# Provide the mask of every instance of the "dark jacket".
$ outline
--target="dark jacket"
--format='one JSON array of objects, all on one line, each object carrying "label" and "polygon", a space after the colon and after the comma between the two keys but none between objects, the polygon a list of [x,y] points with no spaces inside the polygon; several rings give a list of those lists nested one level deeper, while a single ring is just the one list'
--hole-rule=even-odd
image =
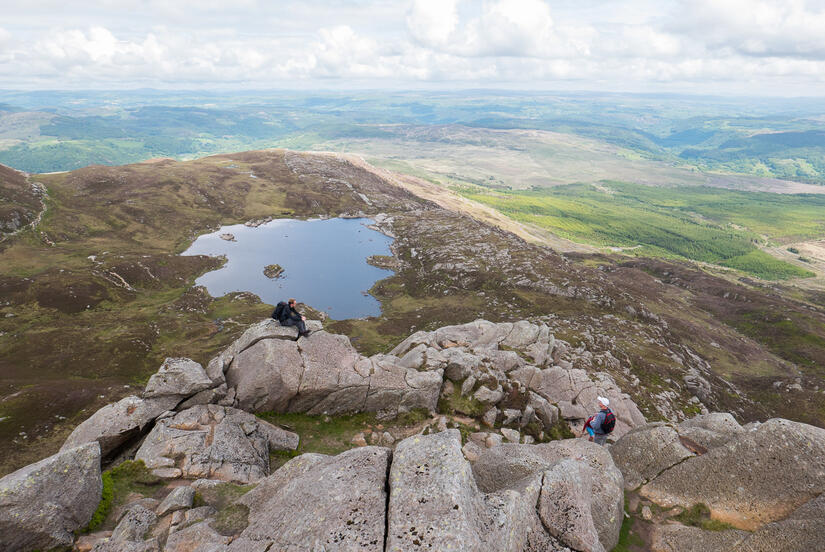
[{"label": "dark jacket", "polygon": [[293,307],[288,305],[281,313],[281,316],[279,320],[282,324],[290,320],[297,322],[302,320],[302,315]]}]

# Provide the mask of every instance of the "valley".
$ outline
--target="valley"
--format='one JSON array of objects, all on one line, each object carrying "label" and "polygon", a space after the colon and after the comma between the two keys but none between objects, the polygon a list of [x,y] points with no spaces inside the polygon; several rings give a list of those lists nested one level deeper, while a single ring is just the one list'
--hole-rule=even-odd
[{"label": "valley", "polygon": [[118,167],[90,167],[73,172],[29,177],[46,187],[48,209],[38,227],[2,241],[4,268],[0,289],[0,386],[0,440],[15,452],[3,459],[3,473],[54,451],[68,432],[98,406],[134,392],[167,356],[187,356],[204,364],[252,323],[268,316],[272,308],[246,292],[215,299],[193,284],[198,275],[217,266],[215,258],[178,256],[197,236],[225,225],[268,217],[368,216],[395,238],[392,247],[396,273],[376,283],[371,292],[383,305],[380,317],[326,321],[327,330],[347,335],[362,355],[388,351],[413,332],[484,318],[494,321],[536,320],[548,325],[558,340],[567,344],[565,361],[580,368],[606,370],[632,396],[648,419],[680,419],[697,411],[696,399],[709,409],[732,411],[744,420],[778,415],[822,426],[825,421],[825,390],[821,385],[825,353],[825,298],[822,293],[744,278],[721,278],[692,264],[593,252],[559,254],[541,245],[541,234],[526,242],[533,229],[450,193],[447,201],[439,185],[426,200],[411,192],[413,180],[337,155],[270,150],[209,157],[184,163],[169,160]]}]

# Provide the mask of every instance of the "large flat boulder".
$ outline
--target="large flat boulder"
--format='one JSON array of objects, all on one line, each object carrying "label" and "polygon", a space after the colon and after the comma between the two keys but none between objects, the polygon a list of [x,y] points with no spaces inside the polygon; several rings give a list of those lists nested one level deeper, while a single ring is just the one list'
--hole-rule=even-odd
[{"label": "large flat boulder", "polygon": [[[590,497],[590,515],[601,546],[608,550],[612,549],[618,541],[623,515],[624,496],[623,491],[623,478],[606,448],[583,439],[569,439],[536,445],[505,444],[483,451],[473,466],[473,473],[480,488],[485,491],[492,492],[511,487],[527,477],[553,469],[559,462],[571,460],[581,465],[583,475],[578,480],[585,481],[589,477],[589,491],[585,494]],[[572,472],[569,468],[564,473]]]},{"label": "large flat boulder", "polygon": [[211,388],[214,384],[200,364],[188,358],[167,358],[157,372],[150,377],[143,394],[144,398],[171,396],[188,397],[204,390]]},{"label": "large flat boulder", "polygon": [[653,479],[666,470],[688,458],[695,455],[681,443],[679,434],[673,426],[662,423],[655,423],[633,429],[620,438],[609,450],[615,463],[622,473],[624,477],[625,488],[629,490],[635,489]]},{"label": "large flat boulder", "polygon": [[310,550],[363,551],[383,551],[386,525],[386,479],[391,452],[387,448],[365,447],[348,451],[333,457],[314,454],[303,455],[288,462],[242,498],[239,503],[249,508],[248,526],[229,546],[229,551],[274,550],[294,552]]},{"label": "large flat boulder", "polygon": [[652,525],[650,535],[650,552],[700,552],[723,551],[730,552],[737,549],[737,545],[741,543],[749,533],[741,530],[713,531],[707,531],[696,527],[686,526],[679,524]]},{"label": "large flat boulder", "polygon": [[101,499],[102,486],[100,464],[100,445],[96,442],[91,442],[59,453],[16,471],[0,479],[0,550],[11,552],[71,546],[74,540],[73,532],[84,526],[89,522]]},{"label": "large flat boulder", "polygon": [[687,460],[670,468],[640,489],[642,495],[665,507],[677,505],[687,507],[702,502],[709,507],[713,518],[727,522],[741,529],[754,530],[766,523],[783,519],[798,507],[825,491],[825,471],[822,467],[822,460],[825,456],[825,429],[781,419],[773,419],[763,423],[756,431],[740,433],[726,444],[710,450],[705,454]]},{"label": "large flat boulder", "polygon": [[356,364],[361,358],[346,336],[321,332],[312,332],[309,337],[297,343],[304,367],[297,395],[292,398],[289,405],[290,411],[299,412],[336,414],[361,410],[368,390],[368,377],[358,373],[355,369]]},{"label": "large flat boulder", "polygon": [[443,377],[443,370],[420,371],[403,366],[397,357],[382,355],[366,358],[358,354],[345,336],[319,331],[298,342],[275,339],[262,339],[235,356],[226,373],[227,384],[235,390],[236,403],[239,408],[252,411],[303,412],[315,415],[368,411],[383,411],[395,414],[417,408],[435,411]]},{"label": "large flat boulder", "polygon": [[369,388],[366,398],[364,410],[377,412],[381,411],[395,414],[417,408],[422,408],[431,411],[436,411],[438,398],[443,380],[443,372],[439,369],[434,371],[422,372],[401,366],[395,357],[383,355],[376,355],[359,364],[359,370],[363,373],[369,373]]},{"label": "large flat boulder", "polygon": [[743,427],[728,413],[714,412],[696,416],[679,424],[678,429],[680,436],[706,450],[712,449],[724,444],[745,431]]},{"label": "large flat boulder", "polygon": [[396,552],[412,550],[524,551],[531,531],[544,531],[535,522],[539,485],[537,479],[518,488],[488,495],[478,490],[469,464],[462,455],[460,435],[455,429],[441,433],[407,438],[397,445],[390,470],[390,492],[388,513],[386,550]]},{"label": "large flat boulder", "polygon": [[549,469],[543,472],[539,502],[539,516],[550,534],[572,549],[583,552],[604,552],[606,548],[601,544],[592,514],[594,497],[591,493],[593,471],[581,463],[569,459],[565,459],[556,463]]},{"label": "large flat boulder", "polygon": [[161,419],[155,426],[137,452],[135,458],[142,461],[157,474],[165,477],[206,478],[243,483],[255,482],[269,475],[269,450],[294,450],[298,444],[298,436],[267,423],[246,412],[216,405],[202,405],[180,412],[173,417]]},{"label": "large flat boulder", "polygon": [[759,552],[792,551],[818,551],[825,550],[825,532],[821,529],[825,518],[825,494],[822,494],[801,506],[785,519],[777,522],[768,523],[755,532],[747,535],[737,547],[731,549],[735,552]]},{"label": "large flat boulder", "polygon": [[255,412],[264,412],[268,411],[287,412],[290,400],[297,394],[304,369],[303,362],[296,342],[290,340],[274,339],[261,339],[235,356],[228,368],[225,375],[228,387],[235,389],[236,405],[242,409]]},{"label": "large flat boulder", "polygon": [[134,396],[129,396],[117,402],[104,406],[75,428],[62,446],[61,451],[69,450],[82,444],[95,441],[100,444],[101,454],[104,458],[108,456],[122,445],[137,436],[162,413],[175,407],[179,401],[179,397],[173,396],[168,396],[145,399]]}]

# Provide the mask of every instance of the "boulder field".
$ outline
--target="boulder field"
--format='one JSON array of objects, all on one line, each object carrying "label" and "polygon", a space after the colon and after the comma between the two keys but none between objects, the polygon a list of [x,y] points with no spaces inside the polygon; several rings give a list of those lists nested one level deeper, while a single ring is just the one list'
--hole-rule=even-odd
[{"label": "boulder field", "polygon": [[[62,547],[85,551],[368,551],[449,550],[486,551],[610,551],[618,544],[626,510],[625,493],[663,513],[650,526],[648,547],[660,551],[703,550],[823,550],[825,541],[818,526],[825,517],[825,430],[779,418],[742,427],[730,414],[710,413],[676,423],[648,423],[630,396],[622,392],[609,375],[555,364],[556,341],[546,326],[525,321],[495,324],[483,320],[413,334],[388,353],[364,357],[343,336],[327,333],[315,322],[311,336],[295,341],[295,330],[268,320],[254,325],[205,367],[189,359],[167,359],[142,393],[103,407],[75,429],[58,453],[0,479],[0,550],[23,551]],[[300,413],[329,416],[371,411],[381,421],[412,411],[438,412],[440,400],[458,400],[489,432],[448,429],[442,420],[396,442],[391,437],[381,446],[360,445],[336,455],[297,453],[302,436],[257,417],[255,413]],[[132,459],[141,461],[158,486],[154,496],[132,493],[118,499],[110,531],[84,532],[102,498],[101,467]],[[578,429],[600,395],[609,397],[618,423],[607,448],[579,438],[556,439],[560,423]],[[680,523],[677,514],[701,504],[712,519],[727,524],[715,531]],[[293,457],[273,471],[270,463],[273,453]]]}]

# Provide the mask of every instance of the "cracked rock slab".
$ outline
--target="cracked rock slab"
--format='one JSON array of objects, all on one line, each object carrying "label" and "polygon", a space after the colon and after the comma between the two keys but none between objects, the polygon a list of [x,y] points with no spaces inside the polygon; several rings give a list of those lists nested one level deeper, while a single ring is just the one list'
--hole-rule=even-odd
[{"label": "cracked rock slab", "polygon": [[620,438],[609,450],[616,464],[624,476],[625,488],[629,490],[635,489],[653,479],[666,470],[688,458],[695,456],[692,452],[683,446],[679,438],[679,434],[671,425],[656,423],[633,429]]},{"label": "cracked rock slab", "polygon": [[549,533],[574,550],[585,552],[604,552],[605,548],[599,540],[599,536],[594,524],[592,509],[591,478],[592,470],[581,463],[567,458],[558,462],[543,473],[541,492],[539,500],[539,515]]},{"label": "cracked rock slab", "polygon": [[0,479],[0,550],[11,552],[38,549],[45,550],[60,546],[70,546],[74,540],[73,532],[87,524],[99,503],[102,489],[100,465],[100,448],[97,441],[61,452],[16,471]]},{"label": "cracked rock slab", "polygon": [[364,447],[345,452],[333,457],[316,454],[305,454],[290,461],[238,501],[249,508],[248,527],[233,541],[227,550],[234,552],[273,550],[292,552],[313,550],[360,551],[382,551],[384,547],[386,504],[386,479],[391,452],[388,448]]},{"label": "cracked rock slab", "polygon": [[689,507],[701,502],[709,507],[713,518],[730,523],[738,528],[750,530],[756,529],[766,523],[783,519],[799,506],[825,491],[825,471],[822,467],[822,460],[825,456],[825,429],[782,419],[770,419],[753,432],[742,432],[725,444],[670,468],[640,489],[642,495],[665,507],[677,506]]},{"label": "cracked rock slab", "polygon": [[178,396],[187,397],[204,390],[211,388],[214,384],[200,364],[187,358],[167,358],[156,373],[151,376],[144,391],[144,398],[168,396]]},{"label": "cracked rock slab", "polygon": [[390,470],[387,544],[386,550],[392,552],[415,550],[520,551],[525,548],[536,515],[535,510],[539,487],[536,481],[524,483],[520,488],[507,489],[498,493],[486,494],[478,490],[469,464],[462,454],[460,434],[457,430],[449,430],[441,433],[407,438],[397,445]]},{"label": "cracked rock slab", "polygon": [[218,479],[240,483],[251,483],[269,475],[269,450],[294,450],[298,444],[298,436],[267,423],[246,412],[216,405],[201,405],[181,412],[170,418],[164,418],[157,423],[137,452],[135,458],[142,461],[159,476]]},{"label": "cracked rock slab", "polygon": [[579,421],[598,411],[597,396],[609,397],[611,410],[616,414],[616,425],[612,434],[613,438],[619,438],[632,428],[646,424],[644,416],[629,396],[621,391],[614,381],[608,374],[600,372],[589,374],[586,370],[553,366],[537,372],[529,367],[515,371],[513,376],[550,403],[558,405],[563,419]]},{"label": "cracked rock slab", "polygon": [[286,412],[289,402],[298,392],[303,371],[303,361],[296,342],[282,339],[262,339],[236,355],[226,371],[227,386],[235,389],[235,398],[238,408],[255,412],[263,412],[267,411]]},{"label": "cracked rock slab", "polygon": [[624,496],[622,474],[615,465],[606,448],[582,439],[569,439],[536,445],[506,444],[483,451],[473,465],[473,472],[479,488],[489,493],[512,487],[525,478],[544,472],[562,461],[573,460],[589,473],[592,517],[596,532],[603,547],[608,550],[612,549],[618,541],[623,517]]},{"label": "cracked rock slab", "polygon": [[100,444],[101,454],[104,458],[131,439],[137,436],[152,422],[161,414],[175,407],[179,401],[179,397],[171,396],[143,399],[135,396],[129,396],[117,402],[104,406],[75,428],[62,446],[61,451],[69,450],[83,444],[95,441]]}]

